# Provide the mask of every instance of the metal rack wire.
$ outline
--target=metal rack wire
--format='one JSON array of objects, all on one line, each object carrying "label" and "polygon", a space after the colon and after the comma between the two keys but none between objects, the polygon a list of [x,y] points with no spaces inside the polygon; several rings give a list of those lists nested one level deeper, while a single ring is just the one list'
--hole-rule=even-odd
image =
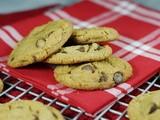
[{"label": "metal rack wire", "polygon": [[23,82],[22,80],[14,78],[11,76],[1,71],[0,72],[0,79],[2,79],[4,83],[4,89],[2,93],[0,93],[0,103],[4,103],[7,102],[21,99],[22,100],[27,99],[31,100],[35,100],[40,101],[49,106],[52,106],[56,108],[61,111],[61,112],[64,116],[66,120],[93,120],[91,119],[98,120],[128,120],[128,117],[126,112],[127,110],[128,104],[134,97],[138,95],[149,91],[156,90],[160,89],[160,73],[158,73],[145,83],[141,85],[141,86],[134,90],[130,93],[126,95],[122,98],[111,105],[100,113],[94,118],[87,116],[85,112],[68,104],[64,103],[53,97],[33,87],[31,84]]}]

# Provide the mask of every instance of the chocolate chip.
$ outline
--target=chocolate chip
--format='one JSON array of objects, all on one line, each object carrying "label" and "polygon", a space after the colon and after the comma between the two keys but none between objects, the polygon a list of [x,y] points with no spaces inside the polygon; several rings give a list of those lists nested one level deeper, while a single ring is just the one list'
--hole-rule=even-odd
[{"label": "chocolate chip", "polygon": [[36,114],[39,114],[39,111],[36,111]]},{"label": "chocolate chip", "polygon": [[99,82],[106,82],[107,80],[106,74],[103,72],[101,72],[101,76],[100,77]]},{"label": "chocolate chip", "polygon": [[99,45],[96,50],[98,50],[102,49],[102,46]]},{"label": "chocolate chip", "polygon": [[22,60],[19,62],[23,63],[28,62],[28,60]]},{"label": "chocolate chip", "polygon": [[54,31],[51,31],[48,35],[48,37],[52,34],[53,34]]},{"label": "chocolate chip", "polygon": [[29,105],[29,110],[32,111],[31,105],[30,107]]},{"label": "chocolate chip", "polygon": [[110,34],[106,31],[103,32],[107,35],[108,35]]},{"label": "chocolate chip", "polygon": [[14,58],[15,57],[11,58],[11,61],[15,60],[14,59]]},{"label": "chocolate chip", "polygon": [[36,42],[36,46],[37,48],[41,48],[45,45],[46,41],[44,38],[40,38],[42,39],[38,39]]},{"label": "chocolate chip", "polygon": [[151,103],[151,107],[149,113],[150,114],[151,114],[157,110],[158,108],[156,104],[155,103]]},{"label": "chocolate chip", "polygon": [[85,65],[87,66],[83,66],[82,69],[83,70],[93,71],[91,72],[94,73],[95,72],[95,68],[94,67],[90,65]]},{"label": "chocolate chip", "polygon": [[119,84],[123,82],[123,74],[119,72],[116,72],[113,77],[113,81],[114,80],[116,84]]},{"label": "chocolate chip", "polygon": [[34,115],[34,120],[39,120],[39,119],[37,115]]},{"label": "chocolate chip", "polygon": [[77,49],[75,49],[81,52],[85,52],[85,48],[84,47],[80,47]]},{"label": "chocolate chip", "polygon": [[11,105],[7,106],[9,107],[9,110],[11,110]]},{"label": "chocolate chip", "polygon": [[94,49],[94,50],[98,50],[102,49],[102,46],[98,45],[100,44],[94,43],[92,45]]},{"label": "chocolate chip", "polygon": [[58,118],[58,116],[52,112],[52,114],[57,120]]},{"label": "chocolate chip", "polygon": [[60,52],[63,53],[68,53],[66,51],[62,49]]},{"label": "chocolate chip", "polygon": [[64,36],[68,33],[65,32],[63,32],[62,35]]},{"label": "chocolate chip", "polygon": [[35,55],[32,56],[34,62],[37,62],[37,59]]}]

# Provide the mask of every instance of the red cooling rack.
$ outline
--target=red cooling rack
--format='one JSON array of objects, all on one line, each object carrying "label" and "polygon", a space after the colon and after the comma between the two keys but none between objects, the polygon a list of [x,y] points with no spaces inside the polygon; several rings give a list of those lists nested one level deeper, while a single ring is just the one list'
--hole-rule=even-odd
[{"label": "red cooling rack", "polygon": [[58,99],[51,96],[42,91],[39,90],[33,87],[31,84],[23,82],[23,80],[17,79],[1,71],[0,72],[0,77],[3,81],[4,83],[4,87],[3,92],[0,93],[0,103],[5,103],[11,101],[18,100],[22,99],[21,100],[29,99],[27,100],[36,100],[42,102],[47,105],[50,106],[52,106],[56,108],[61,111],[66,120],[93,120],[91,119],[98,120],[128,120],[128,117],[126,111],[128,104],[133,98],[140,94],[145,93],[151,91],[160,89],[160,72],[159,72],[156,74],[150,79],[139,87],[134,90],[130,93],[124,96],[124,97],[117,101],[101,112],[95,117],[94,118],[89,116],[83,111],[77,108],[76,108],[69,104],[63,103],[63,102],[58,100]]}]

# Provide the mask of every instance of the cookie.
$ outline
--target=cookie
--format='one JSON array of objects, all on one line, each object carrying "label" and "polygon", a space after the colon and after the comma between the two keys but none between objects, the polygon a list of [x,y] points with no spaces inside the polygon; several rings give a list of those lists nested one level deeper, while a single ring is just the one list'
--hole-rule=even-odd
[{"label": "cookie", "polygon": [[44,62],[54,64],[71,64],[85,62],[91,61],[95,61],[102,60],[106,58],[112,54],[112,50],[111,47],[110,47],[106,45],[100,45],[96,43],[92,43],[92,44],[83,45],[79,45],[64,47],[61,48],[59,52],[55,53],[50,56],[45,60],[44,61]]},{"label": "cookie", "polygon": [[81,64],[67,65],[61,65],[56,67],[54,71],[54,75],[57,81],[69,87],[77,89],[88,90],[94,90],[110,88],[118,84],[122,83],[127,80],[128,80],[128,78],[132,76],[132,69],[131,65],[127,62],[117,57],[111,56],[101,61],[90,62]]},{"label": "cookie", "polygon": [[74,42],[80,44],[92,43],[97,42],[104,42],[116,40],[119,38],[119,34],[115,29],[107,27],[94,27],[94,28],[78,29],[73,30],[72,36],[71,37]]},{"label": "cookie", "polygon": [[60,112],[56,109],[52,107],[48,107],[45,105],[37,101],[25,100],[21,100],[23,101],[17,100],[19,101],[15,101],[3,104],[0,105],[0,120],[64,120],[64,118]]},{"label": "cookie", "polygon": [[29,65],[30,64],[41,61],[43,60],[63,46],[63,45],[68,39],[71,36],[72,32],[73,26],[69,21],[65,20],[59,20],[57,21],[53,21],[41,26],[37,27],[32,31],[29,34],[29,35],[19,42],[11,53],[9,57],[7,62],[9,66],[15,68]]},{"label": "cookie", "polygon": [[128,108],[127,109],[128,117],[129,115],[130,120],[160,120],[160,98],[159,100],[160,94],[160,90],[156,90],[158,91],[153,91],[151,92],[138,95],[136,98],[132,99],[132,100],[129,104]]},{"label": "cookie", "polygon": [[0,79],[0,91],[1,93],[4,87],[3,81]]}]

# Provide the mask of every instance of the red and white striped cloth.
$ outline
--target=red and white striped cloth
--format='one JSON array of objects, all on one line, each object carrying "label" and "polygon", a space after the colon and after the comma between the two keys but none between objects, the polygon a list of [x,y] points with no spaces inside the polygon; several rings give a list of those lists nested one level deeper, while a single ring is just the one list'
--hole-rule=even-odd
[{"label": "red and white striped cloth", "polygon": [[[94,116],[95,115],[104,109],[109,105],[122,97],[126,94],[145,82],[160,70],[160,11],[156,11],[145,7],[131,1],[125,0],[86,0],[60,9],[54,10],[56,9],[46,11],[42,14],[11,24],[6,25],[0,28],[0,69],[6,72],[15,77],[23,80],[44,91],[49,94],[54,96],[63,101],[70,104],[83,110],[87,113]],[[6,63],[8,56],[18,41],[19,41],[30,32],[36,26],[49,22],[47,21],[62,19],[60,18],[64,18],[70,20],[75,26],[75,28],[89,27],[98,26],[105,26],[112,27],[118,30],[121,36],[119,40],[111,42],[104,43],[112,47],[114,55],[119,57],[129,62],[133,67],[134,72],[132,77],[128,81],[110,89],[94,91],[84,91],[68,88],[59,83],[54,79],[53,68],[42,63],[37,63],[30,66],[17,69],[13,69],[7,66]]]}]

